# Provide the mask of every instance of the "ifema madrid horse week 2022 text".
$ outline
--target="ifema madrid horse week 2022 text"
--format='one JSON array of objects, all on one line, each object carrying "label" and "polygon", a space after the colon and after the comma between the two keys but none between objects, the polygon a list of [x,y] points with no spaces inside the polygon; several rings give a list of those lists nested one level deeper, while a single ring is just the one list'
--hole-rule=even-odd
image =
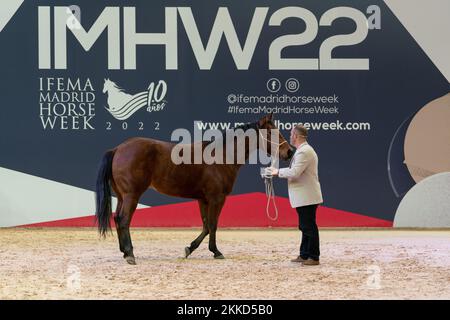
[{"label": "ifema madrid horse week 2022 text", "polygon": [[156,309],[173,318],[222,318],[247,317],[268,318],[302,309],[315,314],[321,304],[347,311],[350,303],[371,306],[397,303],[429,310],[450,300],[450,142],[450,2],[444,0],[280,1],[173,1],[3,0],[0,4],[1,81],[0,232],[0,305],[6,306],[40,300],[32,306],[85,303],[85,299],[112,305],[98,310]]}]

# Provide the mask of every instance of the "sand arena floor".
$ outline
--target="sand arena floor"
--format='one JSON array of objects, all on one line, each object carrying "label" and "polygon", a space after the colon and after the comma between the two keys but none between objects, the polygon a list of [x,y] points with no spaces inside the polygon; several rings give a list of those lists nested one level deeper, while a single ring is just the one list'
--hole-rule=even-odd
[{"label": "sand arena floor", "polygon": [[128,265],[121,256],[115,234],[104,240],[100,239],[95,229],[0,229],[0,299],[436,299],[450,299],[450,231],[362,230],[321,230],[321,266],[307,267],[289,261],[296,256],[299,243],[299,232],[293,229],[285,230],[230,230],[218,229],[218,247],[225,256],[226,260],[214,260],[207,248],[207,238],[197,250],[187,259],[182,258],[183,250],[198,234],[200,230],[133,229],[132,234],[137,262],[136,266]]}]

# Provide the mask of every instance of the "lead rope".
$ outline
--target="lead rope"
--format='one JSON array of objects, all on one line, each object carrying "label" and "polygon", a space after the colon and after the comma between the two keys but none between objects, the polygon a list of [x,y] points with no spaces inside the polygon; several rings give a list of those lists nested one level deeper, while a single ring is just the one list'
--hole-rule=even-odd
[{"label": "lead rope", "polygon": [[[273,182],[273,176],[268,174],[269,173],[264,173],[265,191],[267,199],[266,210],[266,214],[269,219],[275,222],[278,218],[278,210],[275,199],[275,192]],[[287,141],[282,142],[281,144],[277,144],[264,138],[261,133],[262,132],[259,132],[262,139],[272,144],[277,145],[277,149],[275,158],[271,156],[271,167],[273,167],[279,152],[279,147],[283,144],[287,142]],[[270,214],[270,202],[272,201],[275,213],[276,214],[272,217]]]},{"label": "lead rope", "polygon": [[[265,186],[266,198],[267,196],[266,214],[267,216],[270,220],[275,221],[278,219],[278,211],[275,199],[275,192],[273,184],[273,179],[271,178],[264,178]],[[272,201],[275,213],[274,217],[273,218],[270,214],[270,202]]]}]

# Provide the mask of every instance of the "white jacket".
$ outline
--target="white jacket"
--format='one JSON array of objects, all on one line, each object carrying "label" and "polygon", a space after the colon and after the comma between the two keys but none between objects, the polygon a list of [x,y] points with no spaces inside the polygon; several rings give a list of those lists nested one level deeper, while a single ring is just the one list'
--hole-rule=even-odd
[{"label": "white jacket", "polygon": [[280,168],[278,174],[279,178],[288,178],[288,190],[290,203],[293,208],[315,204],[320,204],[323,202],[320,184],[318,177],[318,156],[312,147],[306,142],[305,142],[298,147],[291,160],[290,168]]}]

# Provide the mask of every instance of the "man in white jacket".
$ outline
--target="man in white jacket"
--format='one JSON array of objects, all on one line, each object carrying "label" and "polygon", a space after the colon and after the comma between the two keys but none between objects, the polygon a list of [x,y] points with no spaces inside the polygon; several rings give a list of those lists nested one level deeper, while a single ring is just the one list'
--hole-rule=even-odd
[{"label": "man in white jacket", "polygon": [[299,217],[299,228],[302,233],[302,239],[300,249],[300,255],[291,262],[299,262],[305,265],[318,265],[320,252],[319,247],[319,234],[316,222],[316,212],[318,205],[323,202],[320,184],[318,177],[318,157],[315,151],[307,142],[308,131],[304,126],[298,125],[291,130],[290,143],[297,148],[291,160],[289,168],[285,168],[277,169],[272,167],[271,170],[272,175],[277,175],[281,178],[287,178],[289,198],[291,206],[296,209]]}]

